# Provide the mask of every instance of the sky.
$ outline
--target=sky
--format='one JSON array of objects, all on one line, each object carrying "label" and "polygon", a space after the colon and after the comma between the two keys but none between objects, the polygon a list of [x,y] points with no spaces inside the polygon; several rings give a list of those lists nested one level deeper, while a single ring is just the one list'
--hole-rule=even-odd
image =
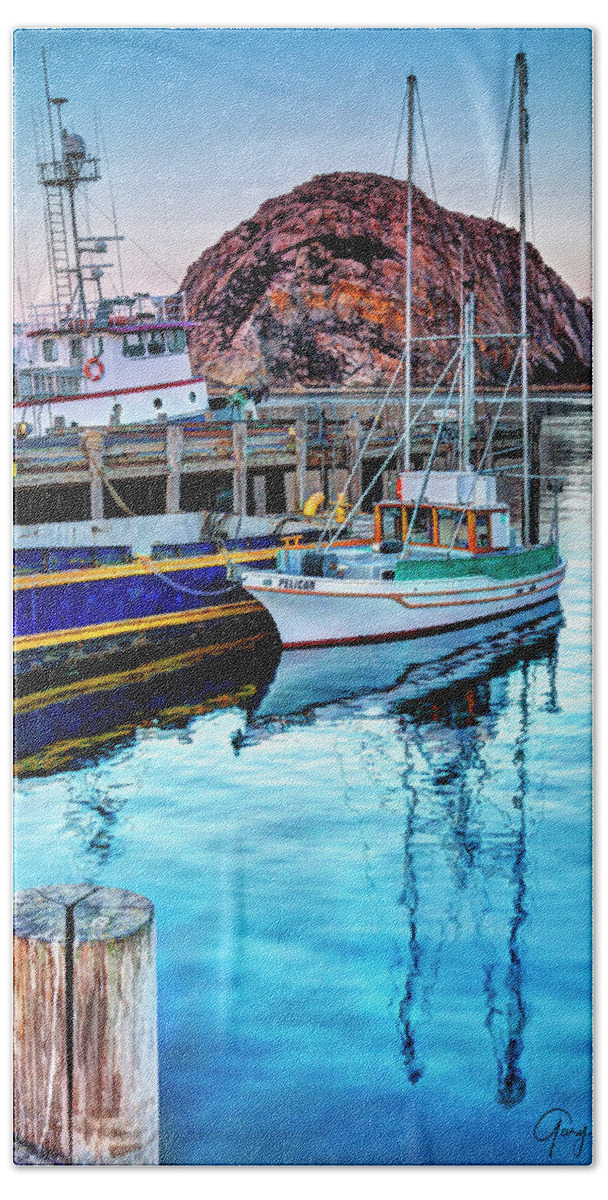
[{"label": "sky", "polygon": [[[189,264],[228,230],[252,216],[261,203],[323,173],[350,170],[390,173],[407,74],[417,76],[438,201],[450,209],[486,218],[492,212],[515,54],[524,49],[529,69],[530,152],[533,220],[528,234],[543,257],[582,298],[591,290],[591,33],[584,29],[111,29],[19,29],[14,36],[14,155],[15,267],[25,305],[50,297],[42,224],[43,189],[37,184],[35,127],[42,129],[45,117],[41,49],[45,48],[52,94],[70,98],[63,111],[68,130],[83,135],[91,153],[102,147],[102,181],[88,188],[88,210],[81,213],[91,232],[109,233],[111,182],[121,234],[125,284],[129,290],[169,292],[180,283]],[[507,190],[500,216],[507,224],[516,224],[516,157],[513,137]],[[430,192],[421,144],[417,144],[415,182]],[[119,292],[116,270],[108,275],[108,293]],[[406,175],[404,143],[394,173]]]}]

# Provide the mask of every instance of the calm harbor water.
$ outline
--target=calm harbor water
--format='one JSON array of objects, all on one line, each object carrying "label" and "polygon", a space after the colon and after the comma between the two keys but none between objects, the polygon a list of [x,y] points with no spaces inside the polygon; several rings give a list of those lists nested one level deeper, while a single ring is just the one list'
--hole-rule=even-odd
[{"label": "calm harbor water", "polygon": [[[583,1163],[590,1161],[591,981],[590,638],[590,421],[552,418],[543,422],[542,467],[567,476],[561,499],[561,547],[569,563],[560,611],[548,605],[528,626],[502,623],[416,648],[412,643],[284,654],[266,666],[229,672],[209,694],[208,682],[182,673],[146,692],[147,718],[130,695],[134,721],[125,723],[125,696],[84,700],[116,735],[77,755],[46,758],[45,773],[17,779],[15,803],[15,888],[87,880],[142,892],[157,908],[162,1161],[169,1163]],[[574,1133],[551,1139],[555,1108],[566,1110]],[[549,497],[543,497],[542,526],[549,525]]]}]

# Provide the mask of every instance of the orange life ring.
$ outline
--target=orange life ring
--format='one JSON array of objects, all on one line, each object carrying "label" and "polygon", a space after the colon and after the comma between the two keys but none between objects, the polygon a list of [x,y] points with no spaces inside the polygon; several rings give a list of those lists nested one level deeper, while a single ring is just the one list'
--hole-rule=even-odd
[{"label": "orange life ring", "polygon": [[104,365],[98,357],[93,357],[86,361],[83,368],[85,376],[91,381],[96,382],[100,380],[104,373]]}]

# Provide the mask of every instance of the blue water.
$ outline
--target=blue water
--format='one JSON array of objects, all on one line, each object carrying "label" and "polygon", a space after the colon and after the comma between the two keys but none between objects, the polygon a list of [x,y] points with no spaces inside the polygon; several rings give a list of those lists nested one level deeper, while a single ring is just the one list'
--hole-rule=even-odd
[{"label": "blue water", "polygon": [[[162,1161],[171,1163],[588,1163],[591,1151],[591,1072],[590,553],[589,428],[549,420],[543,434],[544,463],[568,475],[562,499],[561,545],[569,564],[562,596],[564,623],[549,619],[536,635],[498,632],[495,639],[413,668],[404,643],[381,658],[363,650],[290,661],[286,655],[256,714],[226,706],[192,719],[185,728],[139,727],[130,743],[81,769],[17,781],[15,818],[15,888],[85,880],[133,889],[151,898],[157,911]],[[564,1108],[575,1130],[540,1142],[533,1131],[545,1111]],[[536,1127],[540,1137],[556,1126],[556,1116]]]}]

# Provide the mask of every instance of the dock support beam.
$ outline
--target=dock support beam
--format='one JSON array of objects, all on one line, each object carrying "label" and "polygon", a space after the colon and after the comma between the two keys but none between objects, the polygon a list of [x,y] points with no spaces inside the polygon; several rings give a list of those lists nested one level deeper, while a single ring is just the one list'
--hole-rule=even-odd
[{"label": "dock support beam", "polygon": [[296,483],[296,499],[297,511],[302,512],[306,500],[307,480],[307,422],[299,418],[295,424]]},{"label": "dock support beam", "polygon": [[233,454],[234,458],[233,481],[233,511],[235,515],[245,516],[247,507],[247,426],[246,421],[234,421],[232,426],[233,436]]},{"label": "dock support beam", "polygon": [[154,907],[147,898],[119,889],[79,884],[25,890],[15,895],[14,938],[14,1118],[17,1162],[57,1162],[69,1165],[154,1165],[158,1163],[158,1081],[155,926]]},{"label": "dock support beam", "polygon": [[167,427],[166,455],[167,464],[166,501],[165,510],[167,514],[180,512],[180,499],[181,467],[184,439],[183,426],[170,424]]},{"label": "dock support beam", "polygon": [[90,496],[91,520],[103,519],[104,513],[104,503],[102,471],[103,441],[103,433],[99,431],[89,431],[84,436],[85,451],[89,463],[90,479]]},{"label": "dock support beam", "polygon": [[356,412],[348,421],[346,431],[348,471],[349,475],[354,471],[353,477],[350,484],[348,500],[354,505],[359,501],[362,491],[362,463],[360,459],[361,439],[361,423]]},{"label": "dock support beam", "polygon": [[529,428],[528,440],[530,451],[529,504],[529,536],[531,546],[539,543],[540,478],[541,470],[540,450],[541,416],[533,411],[529,415],[528,430]]}]

